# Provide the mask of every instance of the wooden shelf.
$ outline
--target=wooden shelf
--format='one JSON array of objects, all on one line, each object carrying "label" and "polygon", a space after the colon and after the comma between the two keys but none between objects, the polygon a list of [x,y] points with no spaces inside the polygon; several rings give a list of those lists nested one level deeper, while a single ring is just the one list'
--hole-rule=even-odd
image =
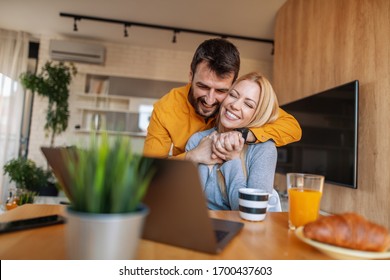
[{"label": "wooden shelf", "polygon": [[77,109],[82,111],[93,112],[102,112],[100,113],[109,112],[126,113],[132,113],[128,110],[124,109],[117,109],[103,108],[97,107],[99,108],[93,107],[79,107],[78,105]]},{"label": "wooden shelf", "polygon": [[103,130],[93,130],[81,129],[77,129],[79,130],[75,130],[75,133],[89,134],[98,133],[96,134],[106,133],[110,135],[126,135],[134,137],[144,137],[146,136],[146,132],[131,132],[121,131]]}]

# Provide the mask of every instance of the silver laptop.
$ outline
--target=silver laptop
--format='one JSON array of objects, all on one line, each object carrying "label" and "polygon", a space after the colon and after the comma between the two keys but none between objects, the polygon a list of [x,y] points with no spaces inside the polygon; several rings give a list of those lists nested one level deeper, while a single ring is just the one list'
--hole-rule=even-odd
[{"label": "silver laptop", "polygon": [[[148,206],[150,212],[146,219],[144,227],[143,238],[172,245],[209,253],[218,253],[224,248],[243,227],[243,223],[210,218],[205,198],[202,189],[198,171],[196,167],[192,162],[180,160],[156,159],[154,161],[157,171],[150,185],[143,202]],[[68,177],[62,153],[65,152],[71,152],[71,149],[42,147],[41,149],[58,180],[66,193],[69,185]]]}]

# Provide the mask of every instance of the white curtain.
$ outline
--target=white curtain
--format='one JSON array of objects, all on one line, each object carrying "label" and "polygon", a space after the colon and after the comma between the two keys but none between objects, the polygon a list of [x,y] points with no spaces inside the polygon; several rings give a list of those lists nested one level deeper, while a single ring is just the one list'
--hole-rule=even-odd
[{"label": "white curtain", "polygon": [[24,94],[23,89],[19,82],[19,75],[27,70],[28,58],[28,48],[30,36],[27,33],[0,29],[0,168],[0,202],[3,204],[7,196],[9,184],[8,179],[3,174],[3,166],[9,160],[18,157],[18,153],[23,110],[23,106]]}]

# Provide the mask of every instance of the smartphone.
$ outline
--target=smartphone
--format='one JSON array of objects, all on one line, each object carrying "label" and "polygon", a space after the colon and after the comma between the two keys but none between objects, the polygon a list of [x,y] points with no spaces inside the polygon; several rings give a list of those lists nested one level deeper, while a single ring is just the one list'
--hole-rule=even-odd
[{"label": "smartphone", "polygon": [[66,219],[62,216],[58,215],[48,215],[50,216],[45,216],[33,218],[18,220],[11,221],[7,222],[0,222],[0,233],[4,233],[9,232],[21,230],[33,228],[46,226],[65,223]]}]

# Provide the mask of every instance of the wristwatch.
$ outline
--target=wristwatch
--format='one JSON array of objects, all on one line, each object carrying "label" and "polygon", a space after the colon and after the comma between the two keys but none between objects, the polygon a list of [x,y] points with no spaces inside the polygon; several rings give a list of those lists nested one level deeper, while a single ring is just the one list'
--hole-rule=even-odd
[{"label": "wristwatch", "polygon": [[249,131],[249,129],[245,127],[243,128],[237,128],[233,130],[238,131],[242,134],[242,138],[243,137],[246,143],[247,140],[247,136]]}]

